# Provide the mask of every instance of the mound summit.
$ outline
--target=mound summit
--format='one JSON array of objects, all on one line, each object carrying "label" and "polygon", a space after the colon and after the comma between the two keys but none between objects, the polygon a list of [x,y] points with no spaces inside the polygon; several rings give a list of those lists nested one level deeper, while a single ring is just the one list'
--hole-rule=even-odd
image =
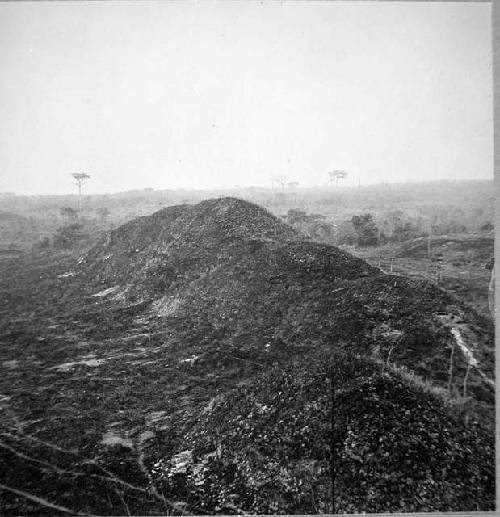
[{"label": "mound summit", "polygon": [[[54,280],[54,299],[42,312],[73,337],[33,369],[32,383],[48,378],[52,384],[29,398],[16,392],[9,396],[24,401],[26,419],[35,413],[46,415],[30,432],[81,451],[93,451],[98,465],[130,484],[140,485],[147,497],[125,488],[121,497],[131,512],[144,514],[158,512],[159,494],[175,504],[169,511],[199,513],[297,513],[488,510],[494,508],[493,329],[486,319],[433,284],[385,273],[335,247],[306,240],[263,208],[231,197],[171,207],[122,225]],[[46,482],[34,487],[32,463],[27,474],[16,478],[17,487],[77,510],[103,514],[123,513],[123,507],[96,490],[90,504],[68,489],[65,475],[41,475]],[[50,354],[48,345],[25,341],[26,354]],[[21,434],[12,432],[9,444],[34,454]],[[43,338],[50,342],[57,330],[48,329]],[[8,456],[9,472],[20,465]],[[8,506],[19,510],[21,504],[9,499]],[[56,420],[63,407],[66,420]],[[92,472],[79,476],[88,482]],[[47,457],[36,450],[40,462]],[[20,331],[13,323],[8,332]]]}]

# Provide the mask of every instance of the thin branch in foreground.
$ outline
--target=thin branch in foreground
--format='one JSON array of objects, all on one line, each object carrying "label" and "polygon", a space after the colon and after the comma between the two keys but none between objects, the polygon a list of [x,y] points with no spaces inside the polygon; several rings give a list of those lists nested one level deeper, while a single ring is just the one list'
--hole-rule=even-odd
[{"label": "thin branch in foreground", "polygon": [[25,433],[21,431],[16,435],[11,433],[5,432],[1,432],[0,434],[16,439],[23,438],[42,444],[49,448],[65,453],[73,455],[79,457],[83,457],[79,453],[74,450],[70,450],[51,443],[47,442],[29,434]]},{"label": "thin branch in foreground", "polygon": [[4,443],[0,442],[0,447],[8,450],[17,456],[27,461],[33,462],[44,466],[53,470],[59,474],[65,474],[70,472],[60,468],[50,463],[34,458],[23,453],[15,449]]},{"label": "thin branch in foreground", "polygon": [[14,439],[23,438],[39,443],[58,451],[70,454],[84,461],[88,464],[94,465],[107,475],[105,476],[99,476],[90,474],[89,476],[99,478],[113,482],[133,490],[152,495],[159,501],[177,511],[183,511],[180,507],[173,502],[167,499],[157,491],[156,487],[153,485],[150,490],[133,485],[118,477],[95,461],[96,460],[86,458],[78,453],[61,447],[46,441],[40,439],[26,433],[21,433],[20,436],[5,432],[1,432],[0,434]]},{"label": "thin branch in foreground", "polygon": [[51,502],[39,497],[24,491],[9,487],[0,483],[0,489],[8,491],[32,501],[44,507],[50,508],[61,512],[70,514],[88,517],[98,517],[92,514],[77,512],[66,507],[52,503]]}]

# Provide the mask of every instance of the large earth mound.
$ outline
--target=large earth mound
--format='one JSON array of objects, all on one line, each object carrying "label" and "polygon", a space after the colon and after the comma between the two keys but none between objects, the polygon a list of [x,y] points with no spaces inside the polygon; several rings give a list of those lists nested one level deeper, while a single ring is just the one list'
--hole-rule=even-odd
[{"label": "large earth mound", "polygon": [[[4,464],[0,485],[5,494],[4,513],[54,512],[54,505],[75,511],[102,514],[177,512],[206,513],[291,513],[488,510],[494,506],[493,404],[494,400],[493,329],[486,319],[432,284],[387,274],[334,247],[308,241],[260,207],[231,197],[172,207],[122,225],[78,261],[5,267],[3,313],[16,308],[0,327],[5,376],[1,386]],[[79,479],[78,492],[70,488],[73,479]],[[27,292],[17,294],[20,282]]]},{"label": "large earth mound", "polygon": [[[282,344],[288,356],[298,346],[301,350],[308,346],[346,347],[409,367],[418,374],[447,386],[449,379],[449,357],[456,345],[458,350],[454,375],[458,384],[467,373],[472,392],[481,400],[492,402],[493,351],[490,325],[472,310],[430,283],[386,274],[333,246],[300,240],[297,233],[265,210],[253,204],[233,198],[223,198],[189,206],[185,205],[166,208],[149,217],[139,218],[119,228],[80,261],[80,274],[99,291],[100,298],[144,305],[150,309],[149,315],[161,316],[170,325],[188,327],[192,340],[204,345],[192,351],[213,359],[213,354],[208,354],[207,343],[247,348],[255,359],[270,349],[260,350],[269,343]],[[467,349],[480,362],[470,371]]]}]

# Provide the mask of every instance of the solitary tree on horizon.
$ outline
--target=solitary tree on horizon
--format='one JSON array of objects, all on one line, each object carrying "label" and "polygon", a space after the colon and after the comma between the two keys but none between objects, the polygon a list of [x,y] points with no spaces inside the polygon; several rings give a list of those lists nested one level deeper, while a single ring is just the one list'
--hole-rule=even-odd
[{"label": "solitary tree on horizon", "polygon": [[272,187],[274,190],[276,184],[280,186],[283,191],[284,191],[287,183],[288,178],[286,175],[282,174],[278,174],[271,177],[271,181]]},{"label": "solitary tree on horizon", "polygon": [[339,179],[341,180],[345,179],[348,175],[346,171],[344,170],[333,170],[328,173],[330,177],[330,182],[336,181],[335,182],[335,186],[339,185],[338,184]]},{"label": "solitary tree on horizon", "polygon": [[85,181],[90,178],[90,175],[86,173],[73,173],[72,175],[75,180],[76,180],[75,185],[79,186],[78,187],[78,209],[81,210],[81,192],[82,186]]}]

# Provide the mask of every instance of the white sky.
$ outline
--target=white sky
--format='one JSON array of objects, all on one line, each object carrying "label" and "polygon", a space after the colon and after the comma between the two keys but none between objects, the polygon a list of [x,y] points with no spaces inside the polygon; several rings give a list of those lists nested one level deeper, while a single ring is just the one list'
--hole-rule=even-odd
[{"label": "white sky", "polygon": [[215,188],[239,185],[269,185],[271,175],[283,174],[305,186],[325,184],[329,169],[346,169],[353,184],[392,181],[493,177],[493,126],[491,24],[490,3],[380,2],[114,2],[80,2],[0,3],[0,191],[43,194],[75,192],[70,173],[84,171],[92,175],[84,190],[89,193],[121,191],[136,188]]}]

